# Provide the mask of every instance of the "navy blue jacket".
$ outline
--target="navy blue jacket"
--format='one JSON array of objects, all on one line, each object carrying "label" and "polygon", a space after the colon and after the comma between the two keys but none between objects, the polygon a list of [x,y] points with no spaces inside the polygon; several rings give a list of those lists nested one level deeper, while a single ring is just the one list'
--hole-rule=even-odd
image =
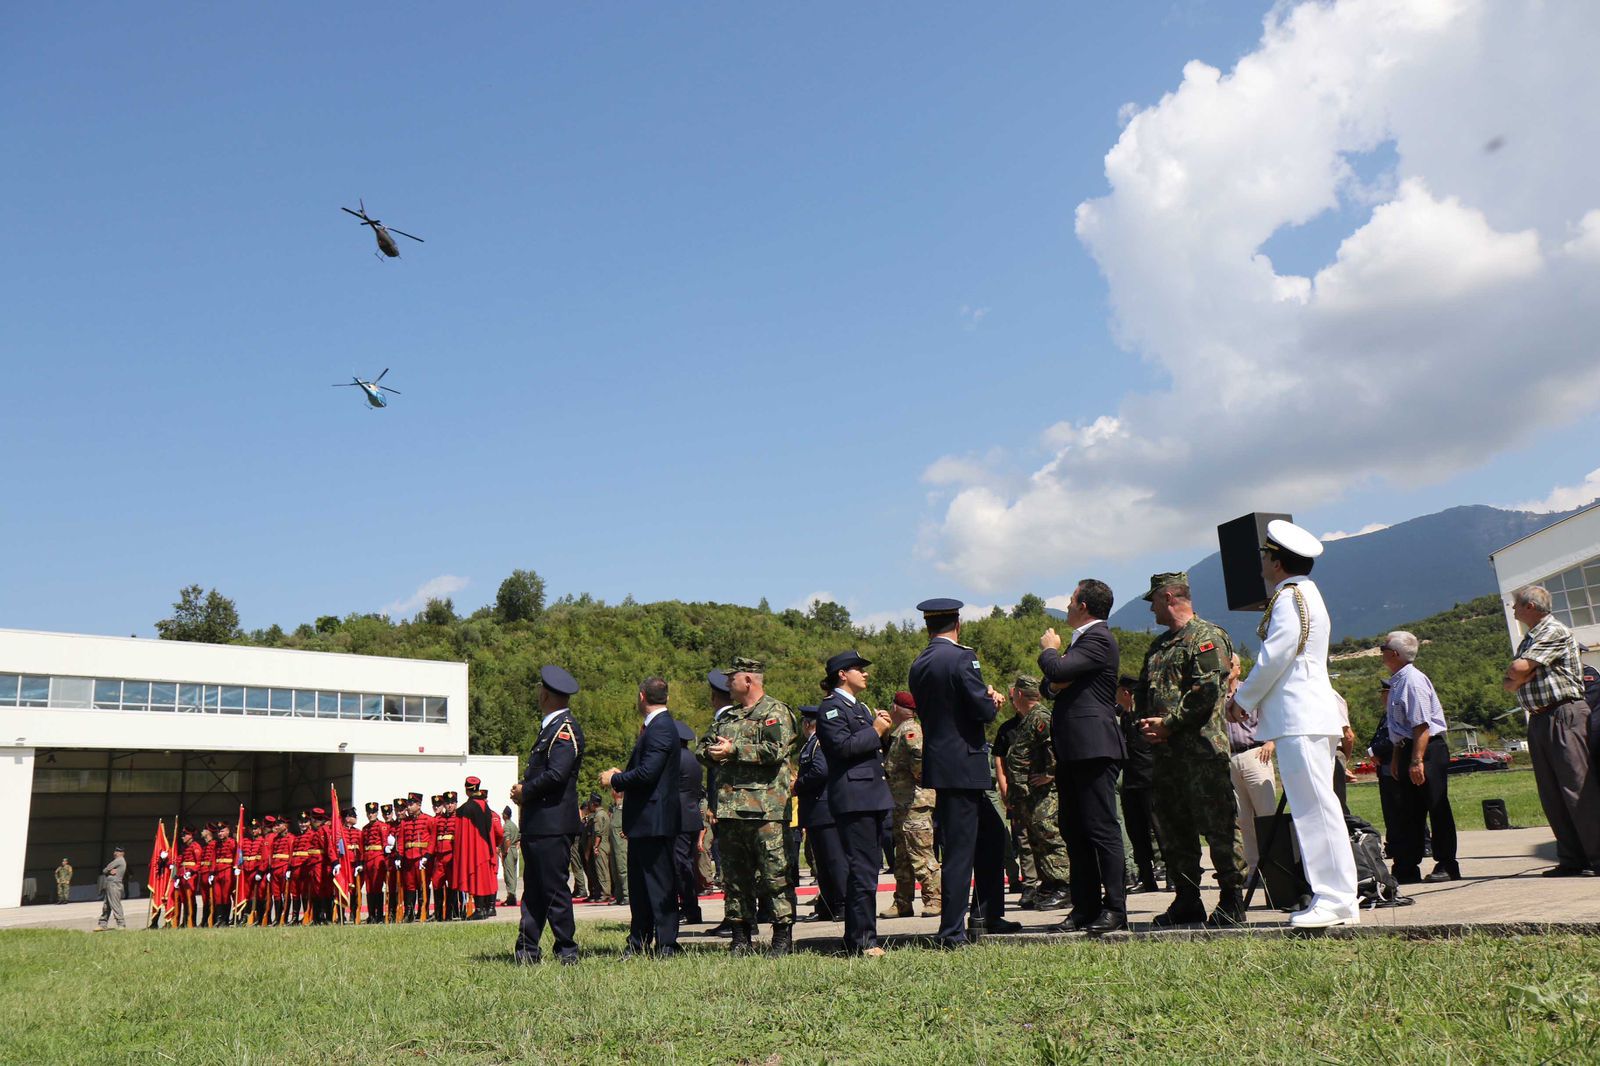
[{"label": "navy blue jacket", "polygon": [[611,788],[623,794],[622,829],[627,837],[672,837],[680,831],[681,811],[679,788],[681,778],[679,756],[682,748],[675,721],[667,710],[663,710],[652,719],[635,742],[626,769],[611,778]]},{"label": "navy blue jacket", "polygon": [[860,700],[851,701],[834,691],[820,703],[817,718],[817,736],[828,761],[827,792],[829,807],[834,816],[852,813],[890,811],[894,806],[884,770],[882,740],[872,725],[873,715]]},{"label": "navy blue jacket", "polygon": [[577,793],[577,780],[584,749],[584,737],[581,729],[569,710],[563,710],[542,727],[525,770],[522,783],[521,813],[518,822],[522,837],[576,835],[582,830]]},{"label": "navy blue jacket", "polygon": [[801,828],[820,828],[833,826],[835,822],[827,797],[828,762],[817,735],[813,734],[805,740],[800,752],[798,777],[795,788],[798,807],[798,823]]},{"label": "navy blue jacket", "polygon": [[996,708],[987,691],[975,651],[942,637],[935,637],[912,664],[909,675],[909,685],[924,732],[923,786],[928,788],[986,790],[994,786],[992,759],[984,728],[996,717]]},{"label": "navy blue jacket", "polygon": [[700,810],[701,800],[705,797],[703,768],[695,754],[689,747],[685,747],[680,737],[679,764],[680,833],[698,833],[704,825]]},{"label": "navy blue jacket", "polygon": [[1055,695],[1051,724],[1051,739],[1058,762],[1105,758],[1121,761],[1126,758],[1126,748],[1115,701],[1120,670],[1120,652],[1113,633],[1103,621],[1086,630],[1070,647],[1060,651],[1044,649],[1037,660],[1046,681],[1066,686]]}]

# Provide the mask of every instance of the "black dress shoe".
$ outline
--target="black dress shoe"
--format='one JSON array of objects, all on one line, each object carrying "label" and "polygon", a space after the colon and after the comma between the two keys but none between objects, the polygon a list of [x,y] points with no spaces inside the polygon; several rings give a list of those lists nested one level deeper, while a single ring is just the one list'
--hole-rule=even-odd
[{"label": "black dress shoe", "polygon": [[1441,865],[1436,867],[1433,871],[1421,879],[1425,883],[1442,883],[1461,879],[1460,867],[1449,868]]},{"label": "black dress shoe", "polygon": [[1084,929],[1090,935],[1101,935],[1119,930],[1124,930],[1128,928],[1126,913],[1104,911]]},{"label": "black dress shoe", "polygon": [[534,951],[519,951],[515,953],[513,961],[519,965],[536,965],[540,963],[542,957],[540,952],[536,950]]},{"label": "black dress shoe", "polygon": [[679,946],[663,947],[655,953],[658,959],[667,959],[677,957],[685,954]]},{"label": "black dress shoe", "polygon": [[1020,932],[1023,928],[1022,923],[1002,918],[988,919],[984,924],[984,931],[991,934],[1007,934]]},{"label": "black dress shoe", "polygon": [[1035,901],[1037,909],[1042,911],[1058,909],[1070,900],[1068,893],[1060,891],[1055,891],[1042,894]]},{"label": "black dress shoe", "polygon": [[1050,927],[1048,931],[1056,933],[1069,934],[1085,932],[1094,919],[1081,917],[1069,914],[1067,918],[1055,925]]},{"label": "black dress shoe", "polygon": [[1561,877],[1581,877],[1594,876],[1594,871],[1580,867],[1558,865],[1542,872],[1541,876],[1550,878]]},{"label": "black dress shoe", "polygon": [[560,964],[564,966],[574,966],[579,964],[579,955],[574,951],[573,953],[560,955],[559,958]]}]

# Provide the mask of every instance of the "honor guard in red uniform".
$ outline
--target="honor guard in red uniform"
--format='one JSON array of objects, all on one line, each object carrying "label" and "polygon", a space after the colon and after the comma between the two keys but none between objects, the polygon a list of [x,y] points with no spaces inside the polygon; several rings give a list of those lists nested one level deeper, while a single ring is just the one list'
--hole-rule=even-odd
[{"label": "honor guard in red uniform", "polygon": [[344,855],[338,858],[343,872],[335,875],[335,892],[340,901],[336,908],[343,922],[347,923],[356,920],[360,906],[361,884],[360,871],[363,860],[362,840],[363,832],[357,824],[357,809],[352,806],[341,810]]},{"label": "honor guard in red uniform", "polygon": [[360,832],[359,875],[360,890],[365,897],[367,922],[380,922],[384,921],[383,891],[387,866],[385,859],[385,842],[390,833],[387,823],[380,816],[380,805],[375,801],[368,801],[365,808],[369,820]]},{"label": "honor guard in red uniform", "polygon": [[232,893],[236,874],[237,844],[227,823],[217,823],[215,834],[215,855],[211,897],[216,925],[229,925],[232,920]]},{"label": "honor guard in red uniform", "polygon": [[268,815],[265,819],[267,826],[263,848],[266,863],[269,886],[269,923],[280,924],[286,922],[292,886],[292,860],[293,838],[289,833],[286,821],[273,815]]},{"label": "honor guard in red uniform", "polygon": [[445,921],[457,917],[454,902],[454,889],[451,877],[455,823],[453,808],[447,793],[432,797],[434,810],[432,861],[430,875],[431,894],[434,901],[433,913],[435,921]]},{"label": "honor guard in red uniform", "polygon": [[326,850],[328,842],[327,834],[328,818],[327,812],[322,807],[316,807],[311,810],[310,828],[305,841],[306,861],[302,877],[302,895],[305,901],[304,906],[310,909],[313,924],[325,924],[329,917],[328,912],[331,907],[331,894],[326,887],[326,876],[328,864]]},{"label": "honor guard in red uniform", "polygon": [[[504,849],[506,836],[503,818],[497,810],[490,808],[492,825],[490,871],[490,882],[494,889],[489,904],[489,913],[491,917],[496,916],[499,897],[499,856]],[[486,790],[479,788],[474,796],[487,804],[488,794]]]},{"label": "honor guard in red uniform", "polygon": [[301,811],[297,816],[292,836],[292,845],[287,882],[288,920],[291,924],[302,921],[310,902],[305,892],[305,871],[309,857],[310,837],[309,812]]},{"label": "honor guard in red uniform", "polygon": [[240,843],[242,862],[240,876],[244,879],[245,913],[253,924],[261,924],[265,922],[268,885],[266,875],[265,843],[262,834],[262,821],[258,818],[252,818],[247,824],[245,837]]},{"label": "honor guard in red uniform", "polygon": [[198,906],[197,916],[200,923],[209,926],[213,925],[215,917],[212,905],[212,887],[215,879],[216,849],[214,827],[214,823],[208,823],[200,829],[200,853],[196,893]]},{"label": "honor guard in red uniform", "polygon": [[384,808],[385,817],[390,826],[393,839],[391,843],[392,850],[388,855],[389,869],[387,875],[388,905],[388,920],[392,922],[399,921],[403,914],[403,861],[404,857],[403,842],[404,825],[407,803],[405,797],[396,797],[391,805]]},{"label": "honor guard in red uniform", "polygon": [[470,896],[473,910],[467,917],[473,920],[487,919],[492,913],[492,905],[498,892],[497,861],[498,850],[494,842],[493,819],[486,803],[480,797],[486,795],[477,776],[469,776],[465,781],[468,800],[458,808],[454,854],[457,882],[465,895]]},{"label": "honor guard in red uniform", "polygon": [[177,908],[176,925],[181,928],[185,925],[193,926],[196,922],[196,905],[199,889],[203,882],[199,876],[199,868],[202,856],[202,846],[196,841],[193,827],[184,826],[180,834],[175,891]]},{"label": "honor guard in red uniform", "polygon": [[426,879],[432,845],[432,819],[421,812],[422,794],[413,792],[407,796],[406,816],[402,823],[402,883],[405,896],[406,921],[426,920],[423,896],[427,884]]}]

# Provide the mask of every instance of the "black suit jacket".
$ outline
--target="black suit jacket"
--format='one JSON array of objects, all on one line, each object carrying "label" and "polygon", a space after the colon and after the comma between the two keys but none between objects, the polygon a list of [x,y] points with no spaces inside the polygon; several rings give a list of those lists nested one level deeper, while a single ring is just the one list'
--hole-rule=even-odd
[{"label": "black suit jacket", "polygon": [[1046,648],[1037,660],[1047,682],[1065,686],[1055,696],[1051,723],[1052,741],[1058,762],[1105,758],[1121,761],[1127,757],[1115,701],[1120,670],[1120,652],[1112,630],[1103,621],[1090,627],[1069,647],[1060,652]]},{"label": "black suit jacket", "polygon": [[628,837],[674,837],[681,829],[681,807],[679,797],[680,767],[678,754],[682,749],[675,721],[667,710],[663,710],[650,721],[636,741],[630,756],[627,769],[611,777],[611,787],[623,794],[622,829]]},{"label": "black suit jacket", "polygon": [[847,700],[836,692],[826,697],[819,706],[816,735],[827,758],[827,796],[829,809],[835,815],[892,810],[893,802],[884,771],[882,741],[872,724],[873,717],[862,702]]},{"label": "black suit jacket", "polygon": [[522,784],[521,814],[518,823],[522,837],[573,835],[579,833],[582,827],[577,794],[577,778],[583,755],[584,739],[581,728],[568,710],[563,710],[541,729],[526,767]]},{"label": "black suit jacket", "polygon": [[988,696],[975,651],[941,637],[934,638],[910,667],[909,685],[924,732],[923,786],[935,789],[967,789],[986,790],[993,787],[993,763],[984,727],[996,717],[996,706]]},{"label": "black suit jacket", "polygon": [[703,769],[696,755],[690,748],[683,746],[680,737],[679,762],[680,833],[698,833],[704,825],[700,810],[701,802],[705,795]]}]

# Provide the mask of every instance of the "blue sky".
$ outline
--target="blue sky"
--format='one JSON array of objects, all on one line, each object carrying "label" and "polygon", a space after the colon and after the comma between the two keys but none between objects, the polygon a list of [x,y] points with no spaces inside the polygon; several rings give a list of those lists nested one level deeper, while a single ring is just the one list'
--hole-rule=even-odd
[{"label": "blue sky", "polygon": [[[1002,588],[967,582],[926,545],[940,513],[922,473],[942,455],[1028,454],[1050,423],[1092,419],[1128,394],[1162,387],[1163,367],[1118,346],[1102,272],[1073,232],[1076,205],[1106,193],[1105,156],[1122,132],[1119,107],[1155,105],[1196,57],[1225,70],[1260,39],[1264,5],[1158,3],[1113,5],[353,5],[246,8],[25,7],[11,14],[0,73],[7,164],[0,171],[0,353],[7,403],[0,434],[7,505],[0,509],[0,626],[149,635],[183,584],[214,586],[236,599],[247,628],[401,605],[438,578],[463,610],[485,603],[513,567],[538,569],[553,592],[791,605],[825,589],[862,617],[903,610],[927,594],[1008,603],[1025,591],[1056,595],[1089,570],[1108,575],[1124,597],[1152,570],[1188,563],[1209,549],[1204,532],[1159,553],[1075,557]],[[1593,455],[1530,438],[1405,490],[1367,478],[1302,515],[1318,530],[1352,529],[1461,503],[1529,500],[1584,477]],[[1324,262],[1369,207],[1349,207],[1272,238],[1275,257]],[[367,232],[338,210],[361,197],[373,215],[426,239],[379,263]],[[385,369],[401,394],[382,412],[332,383]]]}]

